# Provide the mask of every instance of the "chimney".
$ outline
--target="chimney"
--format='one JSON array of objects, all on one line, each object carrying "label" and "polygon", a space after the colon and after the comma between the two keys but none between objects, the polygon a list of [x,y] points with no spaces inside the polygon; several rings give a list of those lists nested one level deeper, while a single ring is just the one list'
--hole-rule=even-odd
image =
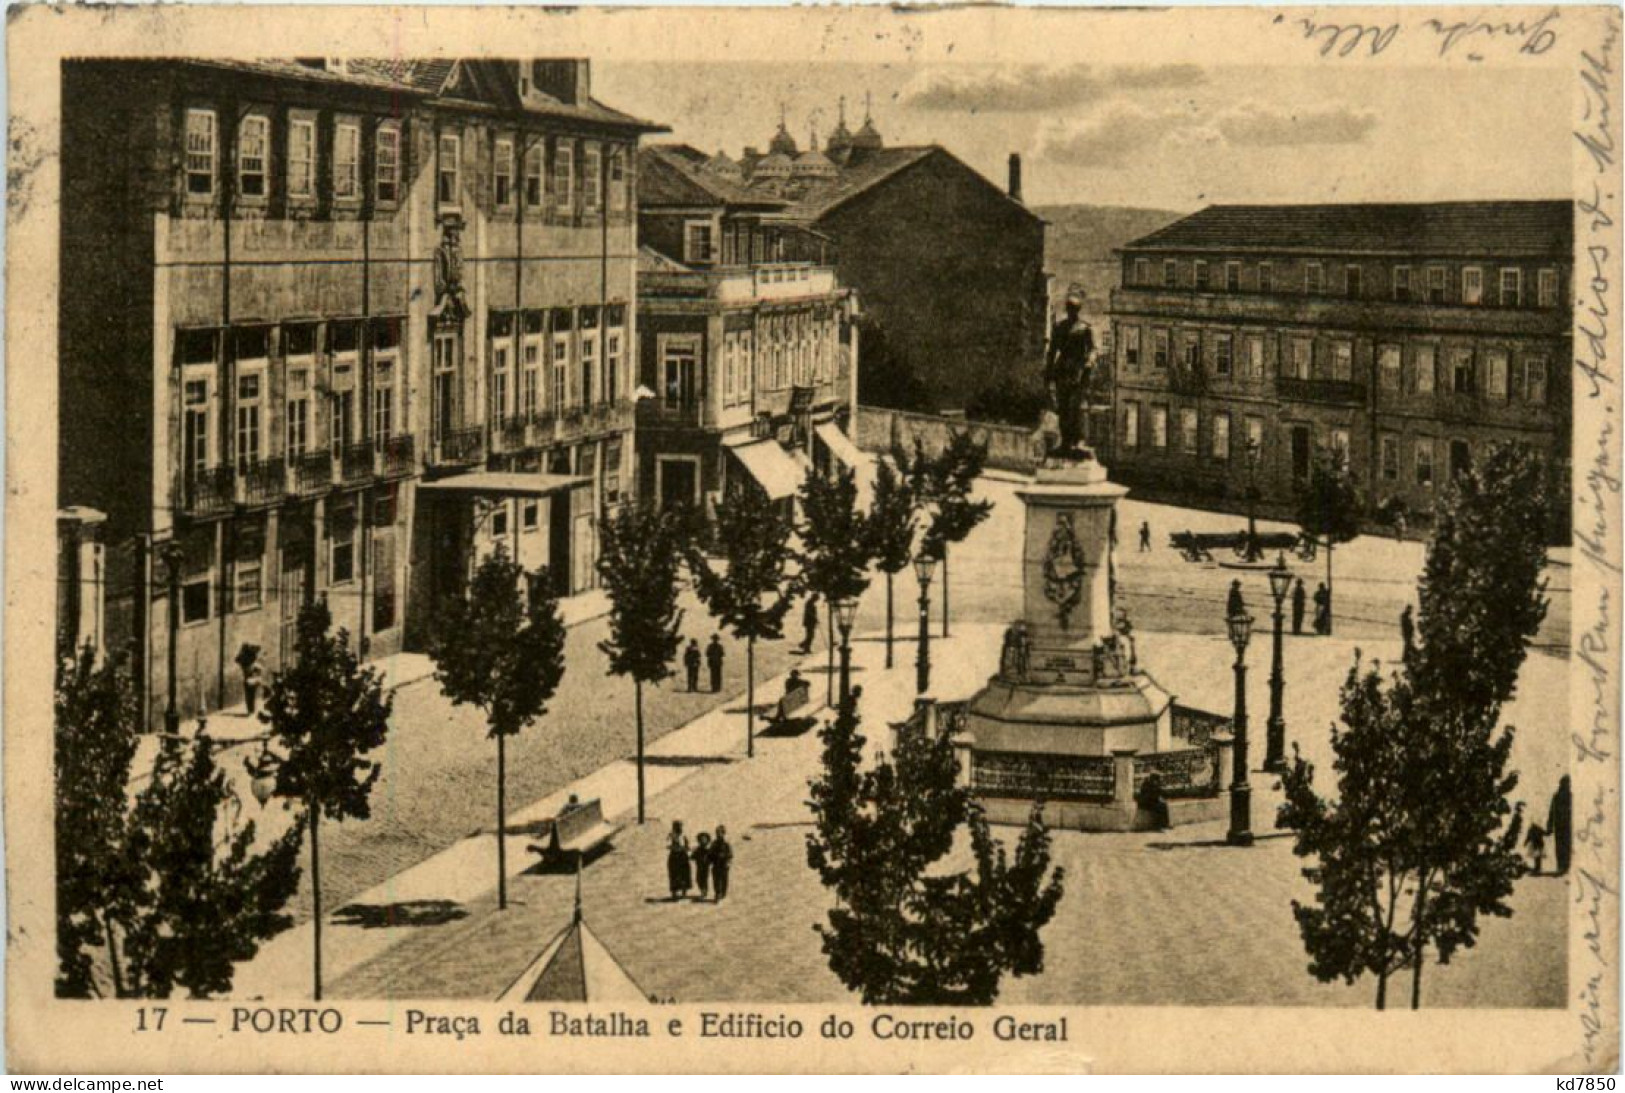
[{"label": "chimney", "polygon": [[1022,195],[1022,168],[1021,157],[1019,153],[1010,153],[1008,161],[1008,192],[1010,197],[1018,202],[1023,200]]},{"label": "chimney", "polygon": [[587,59],[540,59],[532,62],[533,82],[537,90],[567,105],[584,105],[590,97],[590,65]]}]

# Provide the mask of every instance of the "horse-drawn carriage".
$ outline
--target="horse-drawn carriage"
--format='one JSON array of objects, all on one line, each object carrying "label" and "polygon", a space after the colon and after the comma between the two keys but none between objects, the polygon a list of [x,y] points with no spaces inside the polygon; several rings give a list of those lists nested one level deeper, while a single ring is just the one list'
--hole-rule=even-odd
[{"label": "horse-drawn carriage", "polygon": [[1262,561],[1270,555],[1290,551],[1304,561],[1313,561],[1317,550],[1317,540],[1308,534],[1287,532],[1251,533],[1244,529],[1236,532],[1222,533],[1196,533],[1188,530],[1170,535],[1170,542],[1185,560],[1193,562],[1213,561],[1215,552],[1228,552],[1240,559],[1248,561]]}]

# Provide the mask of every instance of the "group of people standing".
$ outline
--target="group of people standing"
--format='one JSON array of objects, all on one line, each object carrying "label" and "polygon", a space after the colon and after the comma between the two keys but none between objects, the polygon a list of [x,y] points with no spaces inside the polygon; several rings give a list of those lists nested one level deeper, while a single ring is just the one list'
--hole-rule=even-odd
[{"label": "group of people standing", "polygon": [[[709,692],[714,693],[721,691],[725,656],[719,634],[713,634],[703,654],[703,660],[709,671]],[[702,664],[702,653],[697,639],[690,639],[683,655],[688,692],[699,691],[700,672]]]},{"label": "group of people standing", "polygon": [[1519,835],[1523,835],[1521,852],[1527,853],[1532,862],[1531,873],[1540,876],[1547,851],[1547,839],[1551,840],[1555,861],[1555,875],[1566,875],[1569,869],[1572,850],[1572,790],[1570,777],[1564,774],[1550,802],[1545,826],[1530,824],[1524,832],[1524,816],[1525,804],[1521,801],[1516,805],[1513,817],[1503,837],[1503,846],[1516,851],[1520,850]]},{"label": "group of people standing", "polygon": [[733,852],[723,825],[718,825],[714,834],[703,832],[696,834],[692,847],[680,821],[674,821],[668,840],[667,869],[671,901],[688,898],[690,890],[697,890],[696,899],[720,902],[728,893]]}]

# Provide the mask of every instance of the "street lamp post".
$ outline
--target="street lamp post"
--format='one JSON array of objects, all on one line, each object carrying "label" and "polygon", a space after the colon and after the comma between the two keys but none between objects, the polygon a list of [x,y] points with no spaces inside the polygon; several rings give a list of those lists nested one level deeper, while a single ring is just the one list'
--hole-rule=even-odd
[{"label": "street lamp post", "polygon": [[839,683],[840,709],[845,710],[851,695],[851,655],[850,638],[859,601],[854,597],[838,600],[834,606],[841,637],[840,648],[840,676]]},{"label": "street lamp post", "polygon": [[918,694],[924,694],[929,690],[930,678],[930,661],[929,588],[936,560],[922,553],[913,561],[920,591],[918,604],[919,610],[919,633],[916,662],[916,688]]},{"label": "street lamp post", "polygon": [[1284,686],[1283,667],[1283,634],[1284,602],[1292,582],[1292,575],[1285,562],[1283,554],[1279,554],[1276,565],[1270,570],[1268,577],[1274,604],[1272,666],[1270,680],[1270,710],[1267,722],[1266,753],[1263,770],[1278,773],[1285,770],[1285,730],[1282,712],[1282,698]]},{"label": "street lamp post", "polygon": [[1245,546],[1245,561],[1255,561],[1263,555],[1258,543],[1256,528],[1256,503],[1258,495],[1256,484],[1256,475],[1261,454],[1259,444],[1249,438],[1246,448],[1246,463],[1248,475],[1247,495],[1248,513],[1247,540]]},{"label": "street lamp post", "polygon": [[1246,673],[1245,653],[1250,637],[1252,617],[1238,610],[1226,620],[1230,640],[1237,653],[1234,665],[1235,688],[1234,709],[1234,752],[1230,826],[1227,839],[1231,845],[1248,846],[1252,844],[1250,786],[1248,782],[1248,758],[1247,715],[1245,687]]}]

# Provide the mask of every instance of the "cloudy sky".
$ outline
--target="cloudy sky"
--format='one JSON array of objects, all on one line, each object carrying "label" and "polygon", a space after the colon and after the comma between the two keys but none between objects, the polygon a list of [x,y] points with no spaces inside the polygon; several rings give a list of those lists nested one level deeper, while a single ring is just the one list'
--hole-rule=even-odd
[{"label": "cloudy sky", "polygon": [[814,126],[822,139],[836,120],[840,96],[846,96],[848,125],[856,130],[870,95],[876,125],[889,143],[940,143],[1002,185],[1008,153],[1024,155],[1026,199],[1033,204],[1075,202],[1191,209],[1215,202],[1287,202],[1563,197],[1570,177],[1569,82],[1560,73],[1498,69],[1357,70],[1302,66],[1271,68],[1180,64],[1119,67],[1089,64],[1023,67],[941,63],[926,65],[723,62],[672,63],[616,60],[594,66],[595,94],[612,105],[672,126],[671,138],[736,155],[744,145],[766,146],[783,107],[795,137],[804,144]]}]

